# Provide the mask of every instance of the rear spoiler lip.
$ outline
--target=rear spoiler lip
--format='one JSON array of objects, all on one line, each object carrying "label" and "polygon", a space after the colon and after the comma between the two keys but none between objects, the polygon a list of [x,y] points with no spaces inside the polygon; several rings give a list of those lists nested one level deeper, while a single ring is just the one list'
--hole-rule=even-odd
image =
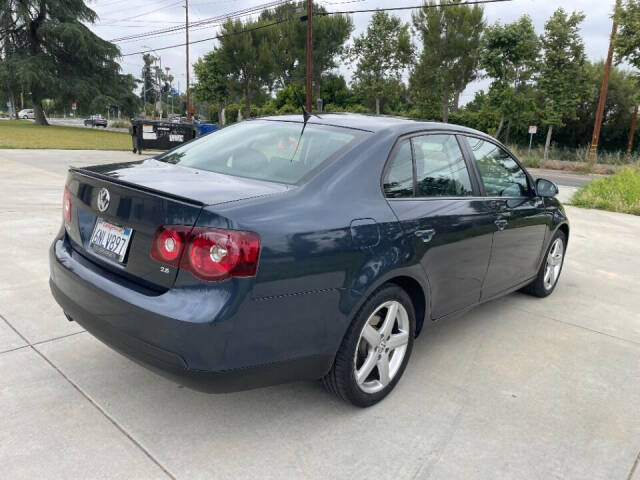
[{"label": "rear spoiler lip", "polygon": [[189,198],[154,189],[134,183],[121,180],[108,175],[104,175],[87,169],[75,167],[70,167],[68,171],[82,176],[94,178],[110,182],[112,183],[155,195],[176,200],[199,207],[204,207],[208,205],[203,202]]}]

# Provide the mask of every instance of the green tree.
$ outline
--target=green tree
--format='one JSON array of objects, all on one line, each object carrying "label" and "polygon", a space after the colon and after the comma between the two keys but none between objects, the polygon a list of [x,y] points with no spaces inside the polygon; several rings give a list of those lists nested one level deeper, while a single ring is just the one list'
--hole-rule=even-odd
[{"label": "green tree", "polygon": [[218,50],[221,71],[230,76],[234,82],[234,86],[241,91],[244,96],[245,108],[245,118],[249,118],[252,96],[258,96],[263,87],[272,85],[274,68],[272,44],[268,37],[273,34],[267,28],[257,29],[266,22],[243,22],[239,20],[228,20],[222,27],[220,43]]},{"label": "green tree", "polygon": [[26,92],[30,91],[37,124],[47,125],[41,102],[46,98],[68,98],[72,96],[89,101],[99,94],[103,76],[111,76],[120,70],[116,61],[119,51],[115,45],[96,36],[85,24],[96,22],[96,13],[85,5],[84,0],[50,0],[28,1],[5,0],[0,6],[0,17],[5,19],[7,26],[0,34],[4,42],[8,32],[13,39],[8,58],[3,58],[11,67],[14,77],[19,79]]},{"label": "green tree", "polygon": [[324,77],[321,89],[321,97],[325,104],[331,104],[340,107],[346,107],[351,104],[354,98],[350,91],[344,78],[342,75],[328,74]]},{"label": "green tree", "polygon": [[563,127],[566,121],[577,119],[576,108],[588,94],[587,85],[587,74],[585,66],[586,58],[584,48],[584,44],[579,32],[579,26],[585,17],[582,13],[567,14],[564,9],[558,8],[545,25],[545,31],[541,38],[544,55],[542,67],[538,84],[542,97],[543,104],[542,108],[543,122],[548,127],[545,145],[545,159],[548,158],[548,152],[551,142],[554,127]]},{"label": "green tree", "polygon": [[[613,65],[611,72],[603,117],[604,121],[601,128],[600,141],[609,151],[624,150],[627,142],[633,107],[637,99],[638,86],[637,81],[633,74]],[[586,62],[585,67],[587,78],[587,96],[576,106],[576,119],[567,121],[565,127],[554,134],[555,141],[560,145],[574,148],[584,146],[591,137],[604,69],[604,60],[594,63]]]},{"label": "green tree", "polygon": [[640,0],[626,0],[616,12],[616,16],[618,24],[618,29],[615,41],[616,52],[618,61],[627,60],[635,69],[640,70]]},{"label": "green tree", "polygon": [[157,59],[149,53],[145,53],[142,58],[144,64],[141,71],[142,87],[141,98],[145,104],[151,101],[155,96],[154,76],[153,71],[153,65]]},{"label": "green tree", "polygon": [[380,115],[380,103],[395,90],[390,88],[394,80],[399,81],[402,72],[412,59],[412,49],[409,32],[409,26],[405,24],[397,17],[388,15],[385,11],[378,11],[373,14],[366,32],[354,39],[352,48],[347,49],[347,58],[356,62],[356,68],[354,74],[354,79],[365,100],[374,100],[376,114]]},{"label": "green tree", "polygon": [[221,59],[220,50],[214,49],[196,62],[193,67],[197,79],[197,83],[193,88],[193,92],[196,100],[208,102],[218,112],[218,116],[221,126],[224,126],[225,121],[224,109],[229,104],[232,86],[232,80],[226,71]]},{"label": "green tree", "polygon": [[[299,9],[306,9],[306,1],[288,3],[263,12],[259,20],[269,23],[280,20],[289,20],[272,27],[269,39],[272,43],[271,50],[272,58],[275,64],[273,81],[275,88],[282,88],[293,83],[304,84],[305,75],[306,41],[306,22],[296,20],[300,17]],[[315,4],[314,9],[315,15],[313,19],[313,74],[312,78],[316,93],[320,96],[320,89],[325,76],[338,66],[337,61],[343,52],[345,44],[354,28],[352,20],[346,15],[322,15],[328,11],[323,6]]]},{"label": "green tree", "polygon": [[[422,43],[422,50],[418,62],[411,75],[410,81],[412,88],[423,92],[429,89],[437,91],[441,99],[442,122],[448,122],[450,104],[453,100],[453,110],[457,110],[459,96],[469,83],[476,78],[480,59],[481,37],[485,25],[483,9],[478,6],[458,5],[461,0],[443,0],[442,3],[457,5],[439,8],[435,0],[425,0],[423,8],[412,15],[413,26]],[[433,99],[428,97],[422,100],[431,103]]]},{"label": "green tree", "polygon": [[506,117],[507,125],[505,137],[505,143],[509,142],[512,122],[520,120],[523,115],[535,109],[531,89],[526,87],[536,72],[540,53],[540,42],[533,25],[530,17],[524,15],[516,22],[504,25],[496,24],[487,27],[484,33],[481,60],[481,66],[492,80],[489,90],[490,98],[500,114],[500,120],[495,136],[499,137]]},{"label": "green tree", "polygon": [[8,2],[2,7],[0,7],[0,83],[3,95],[6,90],[6,97],[11,103],[14,109],[14,114],[17,114],[17,107],[15,95],[19,88],[19,80],[16,73],[16,65],[18,57],[17,34],[14,17],[10,13],[13,7],[12,2]]}]

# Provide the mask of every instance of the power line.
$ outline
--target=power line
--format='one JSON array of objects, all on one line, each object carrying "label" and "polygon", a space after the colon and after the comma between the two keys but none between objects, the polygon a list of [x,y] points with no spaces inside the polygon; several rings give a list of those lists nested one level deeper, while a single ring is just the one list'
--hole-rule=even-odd
[{"label": "power line", "polygon": [[[448,3],[439,5],[423,5],[403,7],[392,7],[372,9],[355,10],[336,12],[315,12],[312,14],[320,16],[342,14],[369,13],[379,11],[392,11],[416,9],[431,8],[436,8],[477,5],[495,3],[509,2],[514,0],[469,0],[469,1],[457,3]],[[265,24],[259,25],[255,27],[226,34],[222,34],[190,42],[189,44],[201,43],[206,41],[215,40],[244,33],[248,33],[279,24],[300,19],[297,17],[292,17]],[[173,48],[182,47],[187,43],[181,43],[153,49],[156,50],[165,50]],[[121,55],[123,57],[142,54],[151,52],[153,50],[141,50],[143,51],[134,52]]]},{"label": "power line", "polygon": [[[225,20],[250,15],[261,12],[264,10],[289,3],[290,0],[278,0],[232,12],[214,17],[211,17],[206,19],[189,23],[189,28],[197,27],[207,25],[214,23],[219,23]],[[109,40],[110,41],[116,43],[122,42],[128,40],[139,38],[149,37],[167,33],[178,32],[187,28],[183,23],[182,25],[154,30],[147,32],[120,37]]]},{"label": "power line", "polygon": [[182,3],[181,1],[177,1],[177,2],[166,4],[161,7],[132,16],[114,20],[112,21],[116,22],[129,21],[136,18],[163,10],[166,8],[172,7],[178,5]]},{"label": "power line", "polygon": [[342,11],[320,12],[314,12],[314,15],[323,16],[329,15],[344,14],[367,13],[371,13],[379,11],[396,11],[429,8],[439,8],[476,5],[495,3],[508,2],[514,0],[473,0],[459,3],[448,3],[432,5],[407,6],[405,7],[394,7],[380,8],[366,9]]},{"label": "power line", "polygon": [[[190,42],[189,41],[189,45],[200,43],[207,41],[214,40],[237,35],[254,31],[262,29],[286,22],[293,20],[288,18],[265,24],[260,25],[252,28],[226,34],[217,35],[215,36]],[[186,43],[177,44],[158,48],[151,50],[146,50],[120,55],[123,57],[148,53],[155,50],[165,50],[178,47],[182,47],[186,45]]]}]

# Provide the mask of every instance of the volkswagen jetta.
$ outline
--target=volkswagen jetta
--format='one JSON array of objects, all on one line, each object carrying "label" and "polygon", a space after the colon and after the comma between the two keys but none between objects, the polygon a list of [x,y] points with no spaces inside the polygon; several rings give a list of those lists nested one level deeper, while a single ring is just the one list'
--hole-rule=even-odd
[{"label": "volkswagen jetta", "polygon": [[479,304],[522,288],[539,298],[551,294],[559,278],[570,229],[554,183],[531,177],[512,153],[491,137],[469,128],[395,118],[344,114],[315,117],[306,122],[302,116],[273,117],[244,121],[149,159],[128,163],[70,169],[63,192],[63,224],[50,249],[51,291],[68,318],[134,360],[199,390],[218,392],[238,390],[303,379],[322,379],[329,390],[357,406],[370,406],[385,397],[399,381],[408,363],[415,339],[426,324],[458,315]]}]

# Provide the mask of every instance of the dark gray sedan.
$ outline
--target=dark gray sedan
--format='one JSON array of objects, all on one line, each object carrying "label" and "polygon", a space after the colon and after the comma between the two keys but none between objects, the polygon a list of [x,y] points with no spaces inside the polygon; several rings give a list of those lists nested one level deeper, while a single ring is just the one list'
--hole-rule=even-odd
[{"label": "dark gray sedan", "polygon": [[569,236],[569,225],[554,184],[544,179],[533,180],[514,155],[494,139],[478,131],[452,125],[356,115],[324,115],[304,122],[302,116],[271,117],[241,122],[151,158],[131,163],[70,169],[64,190],[63,223],[50,249],[51,291],[68,318],[129,357],[186,385],[206,391],[223,392],[297,380],[322,379],[329,390],[357,406],[369,406],[383,399],[401,379],[417,337],[430,323],[454,317],[479,304],[520,289],[542,298],[553,292],[560,274]]}]

